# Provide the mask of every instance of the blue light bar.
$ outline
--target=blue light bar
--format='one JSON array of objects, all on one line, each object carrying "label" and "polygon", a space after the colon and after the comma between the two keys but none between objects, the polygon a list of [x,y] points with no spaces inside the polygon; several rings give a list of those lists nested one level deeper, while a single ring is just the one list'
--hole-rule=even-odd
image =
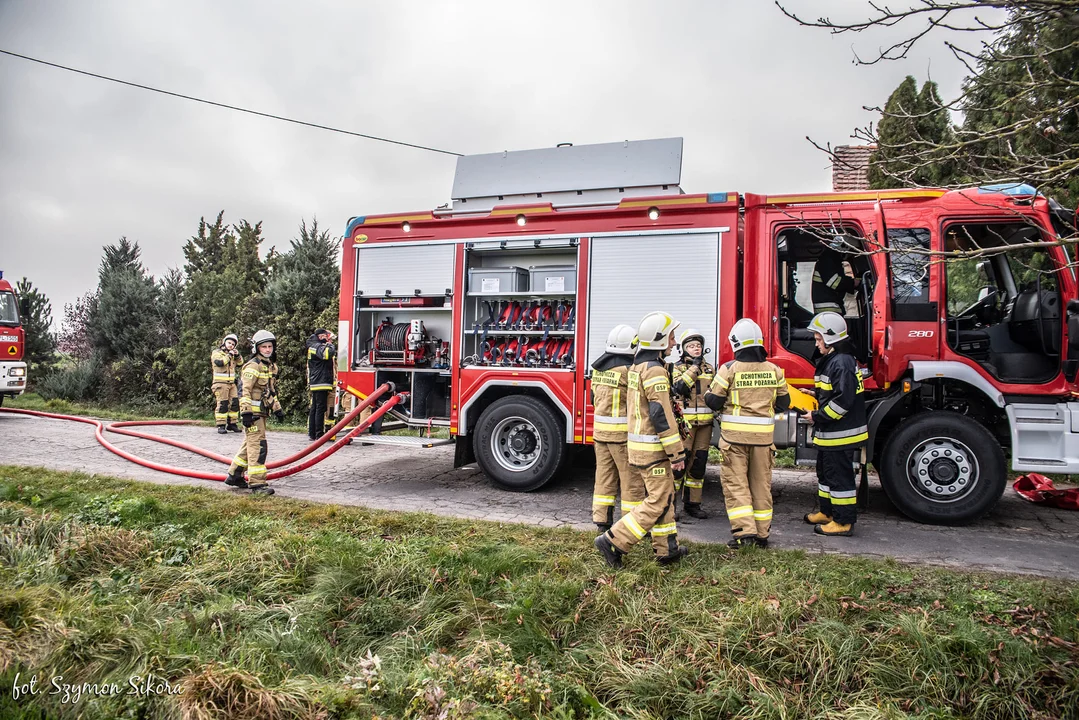
[{"label": "blue light bar", "polygon": [[344,237],[346,238],[350,237],[354,229],[359,226],[364,224],[365,220],[365,216],[352,217],[347,224]]},{"label": "blue light bar", "polygon": [[1027,183],[999,183],[981,186],[978,189],[979,193],[998,193],[1010,196],[1034,196],[1038,194],[1037,189]]}]

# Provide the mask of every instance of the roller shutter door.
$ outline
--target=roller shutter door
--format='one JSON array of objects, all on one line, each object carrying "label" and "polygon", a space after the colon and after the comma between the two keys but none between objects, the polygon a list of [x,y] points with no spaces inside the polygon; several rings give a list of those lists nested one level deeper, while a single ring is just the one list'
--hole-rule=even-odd
[{"label": "roller shutter door", "polygon": [[588,361],[589,365],[604,352],[607,334],[615,325],[624,323],[636,328],[645,314],[658,310],[666,311],[682,324],[679,331],[688,327],[696,328],[704,334],[707,347],[713,350],[707,357],[713,364],[717,355],[719,273],[719,233],[702,234],[623,236],[601,237],[592,239],[589,288]]},{"label": "roller shutter door", "polygon": [[387,294],[395,296],[414,296],[418,290],[420,295],[442,295],[454,286],[453,281],[455,245],[451,244],[436,245],[396,246],[388,245],[359,248],[357,254],[357,291],[366,296],[382,297]]}]

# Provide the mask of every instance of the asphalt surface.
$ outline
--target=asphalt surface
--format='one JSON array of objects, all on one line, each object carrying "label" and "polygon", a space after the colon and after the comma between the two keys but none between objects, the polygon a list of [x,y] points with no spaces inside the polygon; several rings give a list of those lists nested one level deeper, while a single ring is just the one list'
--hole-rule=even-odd
[{"label": "asphalt surface", "polygon": [[[814,504],[816,481],[812,470],[776,470],[773,482],[775,504],[771,543],[777,548],[878,557],[964,569],[976,569],[1079,580],[1079,513],[1030,504],[1008,487],[1002,499],[988,516],[972,526],[953,528],[922,525],[906,519],[893,508],[874,477],[871,481],[869,507],[860,514],[854,538],[827,538],[815,535],[801,518]],[[593,468],[587,453],[569,468],[567,476],[538,491],[523,495],[495,488],[475,466],[453,469],[453,445],[425,449],[362,445],[357,441],[313,468],[273,483],[278,495],[312,501],[400,511],[422,511],[454,517],[595,531],[590,510]],[[189,479],[149,470],[120,458],[99,445],[89,424],[0,413],[0,437],[6,438],[2,464],[35,466],[161,483],[203,486],[230,492],[222,483]],[[720,543],[730,540],[730,530],[723,511],[718,468],[712,465],[707,473],[703,506],[713,514],[708,520],[681,519],[678,536],[695,542]],[[225,466],[183,450],[139,439],[109,433],[110,440],[122,449],[167,465],[224,473]],[[231,457],[241,443],[241,434],[218,435],[213,428],[192,426],[154,427],[145,431],[188,442]],[[271,460],[302,449],[307,441],[303,434],[271,431],[268,440]]]}]

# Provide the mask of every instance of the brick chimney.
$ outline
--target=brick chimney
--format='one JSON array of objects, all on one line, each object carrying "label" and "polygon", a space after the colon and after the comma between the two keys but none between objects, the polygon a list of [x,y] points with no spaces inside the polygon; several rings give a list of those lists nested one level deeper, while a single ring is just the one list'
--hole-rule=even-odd
[{"label": "brick chimney", "polygon": [[848,145],[835,147],[834,152],[835,159],[832,168],[832,181],[833,191],[839,192],[846,191],[859,191],[869,189],[868,172],[870,156],[876,149],[875,145]]}]

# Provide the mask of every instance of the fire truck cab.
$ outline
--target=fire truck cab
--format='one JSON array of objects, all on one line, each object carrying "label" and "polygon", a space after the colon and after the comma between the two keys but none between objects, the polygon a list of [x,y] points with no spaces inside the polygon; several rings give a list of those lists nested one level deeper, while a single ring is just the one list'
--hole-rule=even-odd
[{"label": "fire truck cab", "polygon": [[[534,490],[556,477],[576,446],[591,445],[590,364],[602,353],[608,331],[620,322],[635,326],[646,312],[663,310],[705,334],[712,363],[732,359],[727,333],[738,317],[752,317],[765,331],[771,356],[796,388],[813,386],[812,285],[816,263],[824,252],[838,252],[859,287],[845,298],[844,314],[863,374],[871,437],[866,452],[894,505],[917,521],[953,524],[969,522],[986,513],[1003,493],[1009,454],[1015,471],[1079,472],[1079,402],[1074,402],[1079,364],[1079,307],[1074,272],[1059,238],[1074,233],[1074,218],[1027,186],[1005,186],[962,190],[901,190],[819,195],[685,194],[680,187],[682,141],[677,138],[459,157],[451,203],[432,211],[351,218],[346,231],[341,290],[339,389],[362,398],[386,380],[411,393],[409,406],[394,417],[412,428],[447,428],[459,466],[475,461],[494,482],[510,490]],[[776,419],[776,447],[794,447],[801,461],[813,462],[811,429],[790,412]],[[424,445],[440,442],[418,437],[382,436],[372,442]]]},{"label": "fire truck cab", "polygon": [[23,361],[25,338],[21,317],[29,313],[25,298],[20,302],[14,290],[8,281],[4,280],[0,270],[0,406],[5,397],[14,397],[24,393],[27,381],[27,366]]}]

